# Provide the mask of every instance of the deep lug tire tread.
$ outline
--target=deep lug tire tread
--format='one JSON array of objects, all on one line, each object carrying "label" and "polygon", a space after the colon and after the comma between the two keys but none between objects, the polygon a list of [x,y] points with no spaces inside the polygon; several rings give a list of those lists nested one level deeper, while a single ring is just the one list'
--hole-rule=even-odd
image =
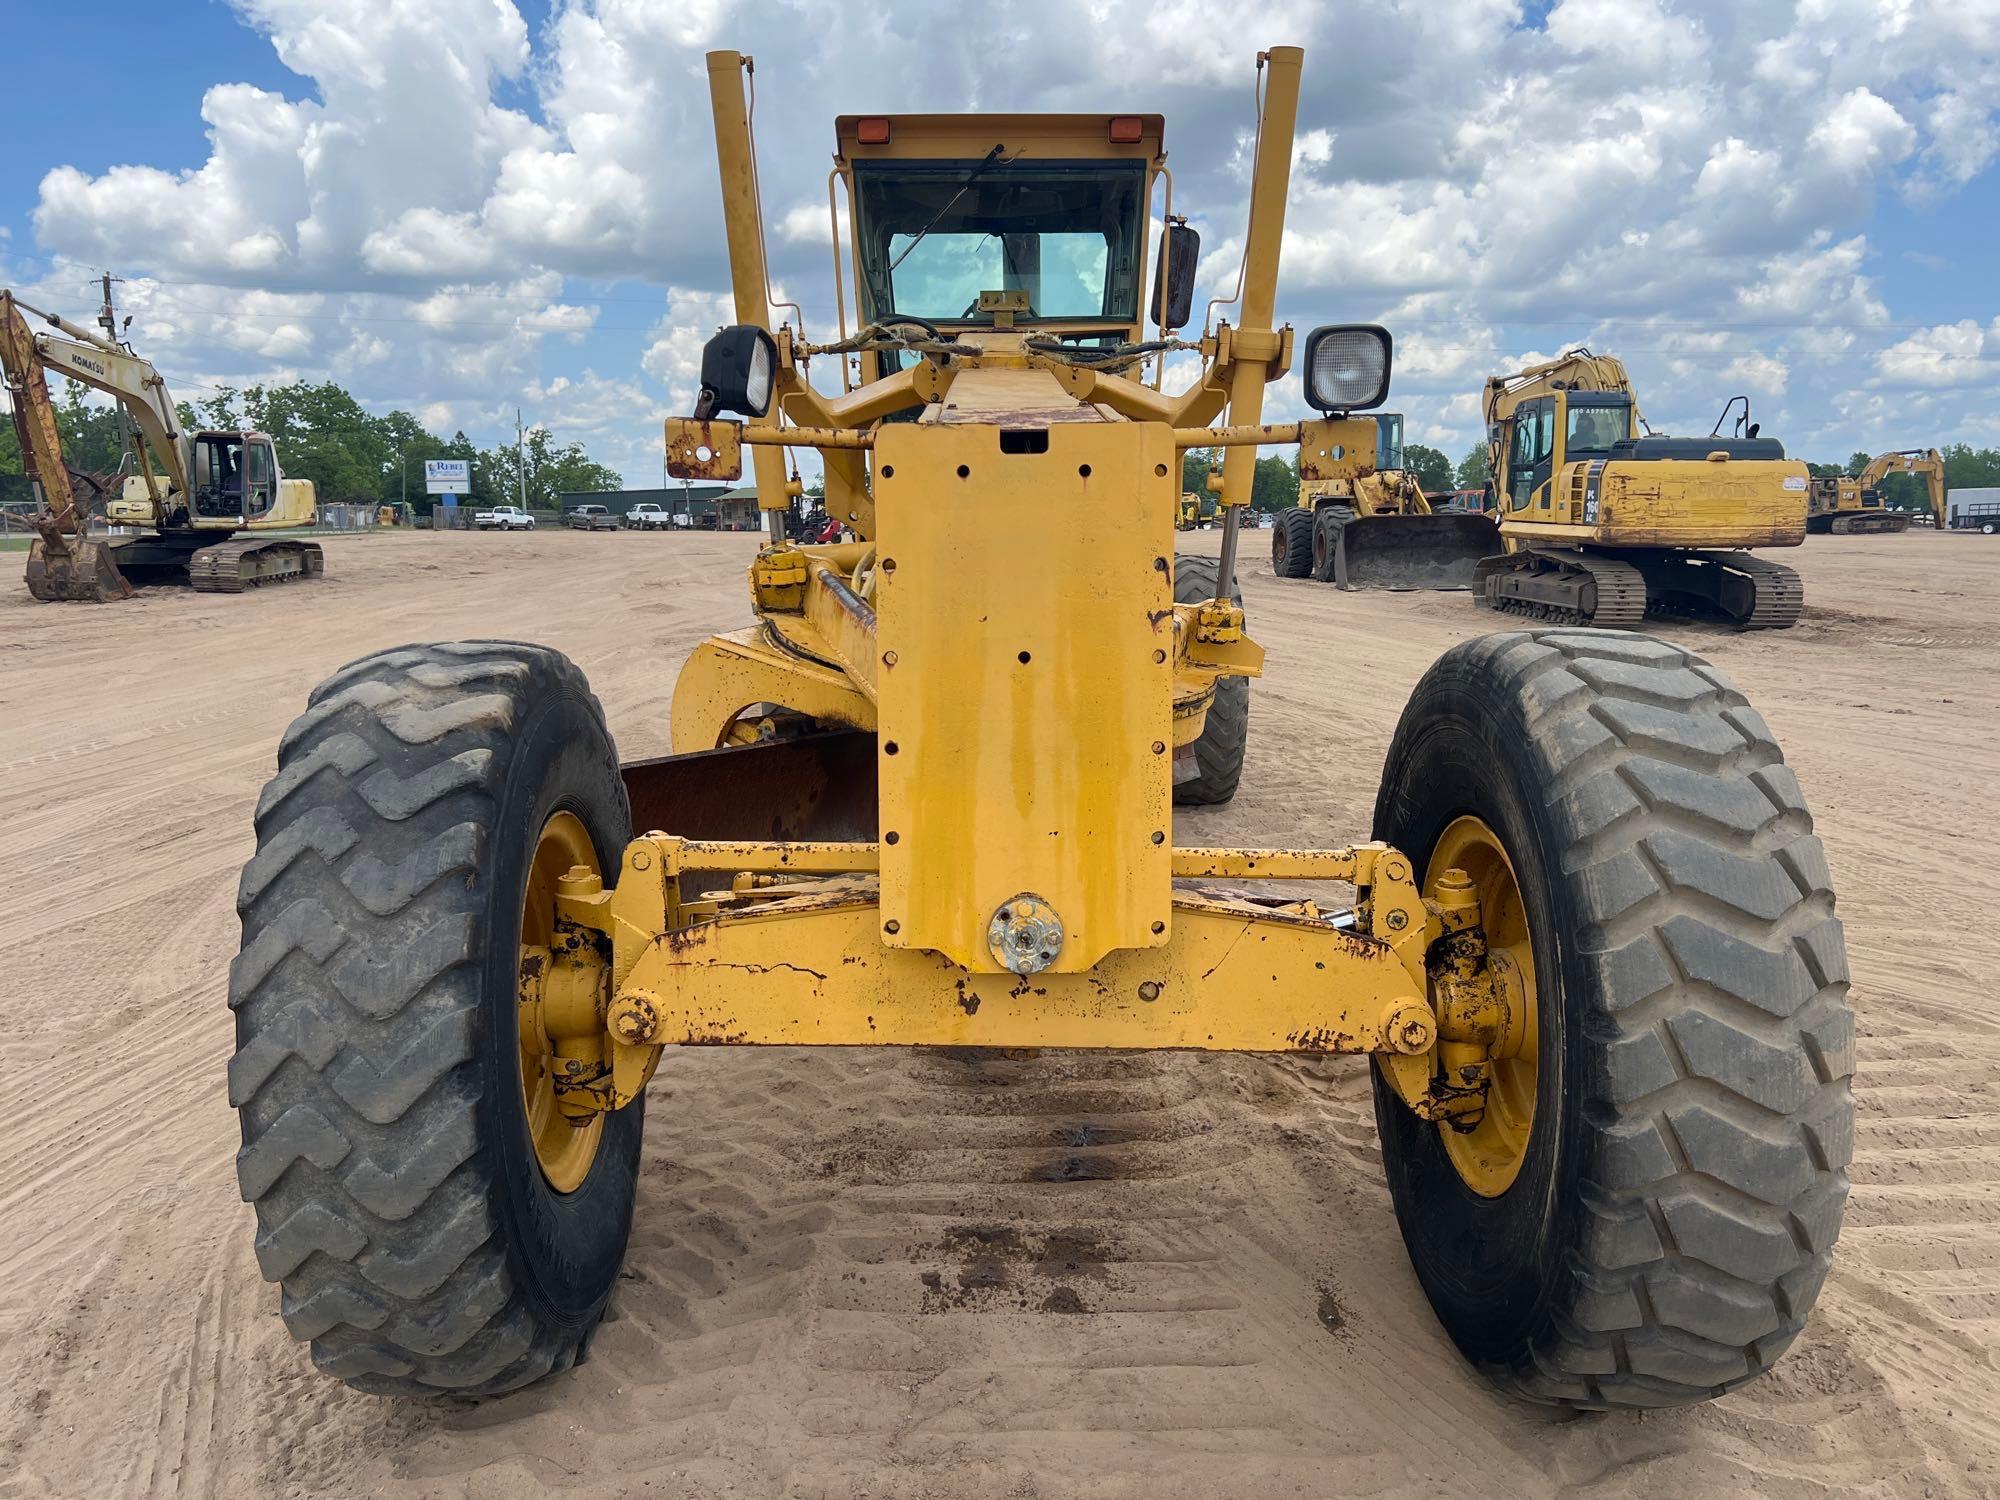
[{"label": "deep lug tire tread", "polygon": [[1313,542],[1314,516],[1311,512],[1296,507],[1280,511],[1275,518],[1273,537],[1273,572],[1280,578],[1310,578],[1313,573]]},{"label": "deep lug tire tread", "polygon": [[321,684],[283,738],[278,767],[255,811],[258,845],[238,888],[244,940],[229,980],[238,1044],[229,1066],[229,1099],[240,1115],[239,1188],[257,1212],[256,1254],[265,1278],[280,1283],[282,1317],[322,1370],[374,1394],[489,1394],[516,1388],[574,1363],[602,1305],[581,1319],[550,1318],[522,1282],[497,1211],[479,1067],[480,943],[492,836],[521,715],[566,694],[602,727],[602,711],[577,669],[554,650],[487,640],[389,650],[348,665]]},{"label": "deep lug tire tread", "polygon": [[[1853,1139],[1854,1030],[1843,941],[1825,858],[1797,784],[1763,720],[1722,675],[1692,653],[1631,633],[1568,629],[1486,635],[1447,652],[1412,701],[1435,682],[1462,694],[1469,678],[1491,683],[1486,700],[1514,705],[1494,734],[1522,736],[1539,771],[1548,849],[1578,905],[1580,929],[1562,935],[1586,978],[1568,1013],[1581,1028],[1580,1147],[1565,1283],[1545,1327],[1488,1371],[1529,1399],[1584,1408],[1667,1406],[1715,1397],[1756,1377],[1796,1339],[1828,1271],[1846,1200]],[[1404,1108],[1377,1079],[1378,1116]],[[1389,766],[1418,727],[1406,716]],[[1556,993],[1543,976],[1544,1014]]]},{"label": "deep lug tire tread", "polygon": [[1331,583],[1337,581],[1339,548],[1342,530],[1358,515],[1351,505],[1329,503],[1322,505],[1315,511],[1310,543],[1312,555],[1310,574],[1316,581]]}]

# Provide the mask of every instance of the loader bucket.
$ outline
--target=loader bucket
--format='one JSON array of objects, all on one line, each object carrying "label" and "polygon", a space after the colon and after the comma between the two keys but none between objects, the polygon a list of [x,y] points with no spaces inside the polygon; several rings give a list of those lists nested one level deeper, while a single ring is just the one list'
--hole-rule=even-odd
[{"label": "loader bucket", "polygon": [[1502,551],[1497,526],[1486,516],[1474,513],[1444,513],[1429,515],[1387,515],[1355,518],[1340,529],[1334,557],[1334,581],[1341,589],[1438,590],[1471,589],[1475,566],[1481,559]]},{"label": "loader bucket", "polygon": [[39,535],[31,545],[24,578],[32,597],[43,602],[110,602],[131,598],[133,587],[119,570],[110,545],[60,533],[53,539]]}]

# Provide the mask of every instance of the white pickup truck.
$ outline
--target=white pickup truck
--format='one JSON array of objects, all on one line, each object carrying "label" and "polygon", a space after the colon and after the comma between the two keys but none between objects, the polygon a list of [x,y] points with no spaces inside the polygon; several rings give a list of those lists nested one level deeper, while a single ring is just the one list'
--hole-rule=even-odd
[{"label": "white pickup truck", "polygon": [[515,506],[501,505],[489,509],[477,511],[474,516],[475,529],[533,530],[536,525],[531,515]]},{"label": "white pickup truck", "polygon": [[640,503],[632,506],[625,515],[623,524],[626,529],[673,529],[675,519],[668,510],[658,505],[649,503]]}]

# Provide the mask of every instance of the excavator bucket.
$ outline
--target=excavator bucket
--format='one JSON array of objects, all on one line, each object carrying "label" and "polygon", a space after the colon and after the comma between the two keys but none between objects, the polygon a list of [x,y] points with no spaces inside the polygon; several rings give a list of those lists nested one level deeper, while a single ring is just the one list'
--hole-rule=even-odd
[{"label": "excavator bucket", "polygon": [[1341,589],[1460,590],[1473,588],[1475,564],[1502,550],[1498,527],[1482,513],[1446,513],[1426,515],[1384,515],[1354,518],[1339,529],[1334,556],[1333,580]]},{"label": "excavator bucket", "polygon": [[43,533],[31,545],[24,579],[33,598],[43,602],[112,602],[130,598],[134,590],[117,565],[110,545],[60,533]]}]

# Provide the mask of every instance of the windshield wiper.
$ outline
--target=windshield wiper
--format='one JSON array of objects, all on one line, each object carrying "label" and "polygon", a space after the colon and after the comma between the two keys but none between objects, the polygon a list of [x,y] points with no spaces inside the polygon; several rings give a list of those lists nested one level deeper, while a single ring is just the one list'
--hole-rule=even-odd
[{"label": "windshield wiper", "polygon": [[1004,148],[1004,142],[994,146],[960,183],[953,195],[947,202],[917,234],[889,266],[888,273],[892,273],[931,230],[935,227],[979,177],[989,169],[1000,156]]}]

